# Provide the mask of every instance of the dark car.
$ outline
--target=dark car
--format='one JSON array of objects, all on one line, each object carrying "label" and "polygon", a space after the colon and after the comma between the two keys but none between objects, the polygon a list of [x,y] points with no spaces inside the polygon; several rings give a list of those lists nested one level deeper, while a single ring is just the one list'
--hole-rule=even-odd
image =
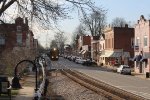
[{"label": "dark car", "polygon": [[81,64],[89,66],[92,65],[92,61],[89,59],[87,59]]}]

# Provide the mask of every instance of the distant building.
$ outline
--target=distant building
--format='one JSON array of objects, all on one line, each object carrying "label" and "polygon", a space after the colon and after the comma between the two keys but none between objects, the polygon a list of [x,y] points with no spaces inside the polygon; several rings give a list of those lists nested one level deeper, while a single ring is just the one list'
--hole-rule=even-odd
[{"label": "distant building", "polygon": [[67,55],[71,55],[72,53],[72,47],[70,45],[66,45],[64,48],[64,54]]},{"label": "distant building", "polygon": [[100,40],[99,42],[100,39],[100,36],[91,36],[91,57],[94,62],[98,63],[99,49]]},{"label": "distant building", "polygon": [[83,35],[81,36],[77,36],[77,41],[76,46],[77,44],[76,48],[77,46],[77,54],[78,56],[82,56],[84,58],[91,58],[91,36],[87,35],[89,36]]}]

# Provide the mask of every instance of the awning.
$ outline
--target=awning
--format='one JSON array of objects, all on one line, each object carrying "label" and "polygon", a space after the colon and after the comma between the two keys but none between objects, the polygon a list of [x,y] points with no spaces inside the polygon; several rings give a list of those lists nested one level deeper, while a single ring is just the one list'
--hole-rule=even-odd
[{"label": "awning", "polygon": [[143,62],[147,62],[149,57],[150,56],[142,56],[141,60],[139,61]]},{"label": "awning", "polygon": [[114,53],[111,51],[106,51],[101,53],[103,54],[99,57],[109,57]]},{"label": "awning", "polygon": [[143,58],[139,61],[143,62],[147,62],[149,60],[147,58],[141,57]]},{"label": "awning", "polygon": [[84,54],[86,53],[86,50],[85,50],[81,53]]},{"label": "awning", "polygon": [[131,60],[134,61],[139,61],[143,58],[142,57],[141,55],[137,55]]},{"label": "awning", "polygon": [[121,53],[123,52],[113,51],[106,51],[103,53],[102,54],[100,57],[116,57],[114,58],[123,57],[130,57],[130,56],[129,52],[125,52]]},{"label": "awning", "polygon": [[119,57],[123,55],[119,52],[113,52],[113,54],[109,57]]},{"label": "awning", "polygon": [[136,59],[138,55],[134,56],[134,58],[131,58],[131,61],[136,61]]},{"label": "awning", "polygon": [[82,50],[78,53],[81,53],[85,50]]}]

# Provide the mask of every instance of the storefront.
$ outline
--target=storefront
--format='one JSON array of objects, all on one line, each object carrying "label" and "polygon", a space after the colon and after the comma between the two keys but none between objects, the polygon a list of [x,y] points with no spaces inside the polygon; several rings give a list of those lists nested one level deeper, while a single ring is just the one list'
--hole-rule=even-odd
[{"label": "storefront", "polygon": [[135,65],[134,69],[136,73],[143,73],[150,72],[149,66],[150,58],[150,54],[148,53],[143,53],[143,55],[136,55],[133,60],[135,64]]},{"label": "storefront", "polygon": [[118,65],[123,64],[129,65],[128,64],[129,59],[130,55],[129,52],[116,51],[112,51],[104,50],[106,51],[102,51],[102,53],[100,57],[101,58],[101,62],[105,65],[114,66],[118,64]]}]

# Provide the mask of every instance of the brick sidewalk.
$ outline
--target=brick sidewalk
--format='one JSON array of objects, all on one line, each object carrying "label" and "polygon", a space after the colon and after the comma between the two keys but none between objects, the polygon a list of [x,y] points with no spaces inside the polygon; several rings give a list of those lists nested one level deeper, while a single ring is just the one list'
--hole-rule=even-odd
[{"label": "brick sidewalk", "polygon": [[27,77],[26,76],[24,83],[20,85],[22,85],[22,89],[20,89],[18,94],[15,99],[16,100],[33,100],[35,85],[35,75],[31,75]]}]

